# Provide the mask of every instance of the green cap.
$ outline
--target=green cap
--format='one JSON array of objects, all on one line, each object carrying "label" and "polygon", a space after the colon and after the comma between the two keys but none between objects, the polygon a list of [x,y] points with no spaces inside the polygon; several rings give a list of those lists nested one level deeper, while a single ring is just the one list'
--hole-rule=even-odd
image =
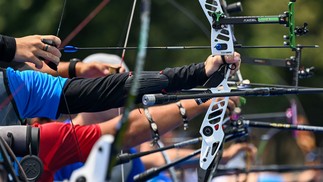
[{"label": "green cap", "polygon": [[246,104],[246,98],[245,97],[241,97],[240,95],[240,102],[238,106],[239,107],[240,107]]}]

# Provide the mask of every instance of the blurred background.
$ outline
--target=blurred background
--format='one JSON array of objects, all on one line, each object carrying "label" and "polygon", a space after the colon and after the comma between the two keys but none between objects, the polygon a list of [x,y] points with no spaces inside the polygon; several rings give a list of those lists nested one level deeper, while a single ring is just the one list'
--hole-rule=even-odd
[{"label": "blurred background", "polygon": [[[148,46],[174,46],[211,45],[209,36],[210,26],[197,0],[152,0],[150,32]],[[63,0],[15,0],[11,1],[5,0],[0,0],[0,30],[2,34],[19,37],[32,34],[56,34],[63,4]],[[123,46],[133,0],[112,0],[67,44],[82,47]],[[247,97],[247,103],[242,109],[243,114],[249,114],[275,112],[284,112],[290,107],[292,98],[296,101],[299,113],[307,117],[311,125],[323,126],[322,114],[323,94],[314,94],[310,95],[265,97]],[[311,0],[298,0],[295,7],[296,15],[296,25],[303,26],[304,22],[308,23],[309,34],[297,38],[297,44],[312,45],[316,44],[320,45],[323,39],[323,13],[322,9],[323,1]],[[145,70],[160,70],[166,67],[171,67],[203,61],[210,53],[210,49],[202,50],[148,50],[146,59]],[[244,45],[283,45],[283,37],[289,30],[282,25],[235,25],[235,35],[238,42]],[[285,68],[277,68],[266,66],[257,66],[243,63],[241,70],[243,78],[248,79],[253,83],[292,85],[292,72]],[[66,8],[59,36],[63,41],[102,0],[67,0]],[[231,14],[231,16],[239,15],[279,15],[288,10],[288,0],[241,0],[243,12]],[[314,76],[310,78],[300,79],[299,85],[310,87],[323,87],[323,48],[304,49],[302,53],[301,67],[315,67]],[[245,56],[252,57],[285,59],[296,54],[289,49],[239,49],[238,52]],[[138,46],[140,15],[140,0],[138,0],[132,27],[129,38],[128,46]],[[72,58],[82,58],[99,51],[80,51],[75,53],[63,53],[62,61],[67,61]],[[127,50],[125,57],[125,62],[130,69],[134,68],[136,56],[136,50]],[[321,140],[323,135],[315,134],[317,145],[323,147]],[[109,53],[113,53],[121,56],[121,51],[102,51]],[[199,128],[200,121],[193,121],[191,125],[197,124],[195,128]],[[236,2],[228,0],[228,4]],[[199,131],[190,131],[196,134]]]}]

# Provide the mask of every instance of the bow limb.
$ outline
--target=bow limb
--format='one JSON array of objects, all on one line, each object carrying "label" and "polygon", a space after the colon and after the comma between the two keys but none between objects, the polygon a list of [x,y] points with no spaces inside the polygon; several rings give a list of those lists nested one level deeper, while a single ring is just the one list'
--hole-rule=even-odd
[{"label": "bow limb", "polygon": [[[200,161],[200,167],[198,173],[198,177],[199,181],[208,181],[212,178],[212,174],[216,168],[218,163],[221,158],[224,139],[224,133],[222,125],[226,111],[227,106],[229,98],[225,97],[223,100],[217,101],[214,97],[212,100],[204,119],[200,129],[200,133],[202,137],[202,141]],[[223,60],[225,55],[233,55],[234,51],[234,44],[232,31],[230,26],[225,25],[223,26],[218,26],[215,24],[216,20],[223,16],[223,11],[219,0],[199,0],[201,6],[211,26],[211,43],[212,55],[221,55]],[[228,71],[229,66],[225,65],[221,71],[218,71],[224,78],[218,87],[210,89],[212,93],[230,92],[230,89],[227,83],[227,80],[230,74],[230,71]],[[211,85],[212,87],[216,87],[218,85]]]},{"label": "bow limb", "polygon": [[233,55],[234,51],[234,44],[233,35],[231,27],[232,26],[226,25],[217,26],[216,22],[215,20],[220,18],[220,17],[224,15],[224,13],[222,9],[221,4],[219,0],[211,0],[212,3],[210,3],[210,0],[199,0],[199,2],[211,26],[211,46],[212,54],[215,55]]}]

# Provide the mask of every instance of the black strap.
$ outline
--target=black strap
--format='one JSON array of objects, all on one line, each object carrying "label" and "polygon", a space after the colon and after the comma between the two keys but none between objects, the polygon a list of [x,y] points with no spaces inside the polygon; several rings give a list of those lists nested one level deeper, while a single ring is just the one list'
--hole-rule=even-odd
[{"label": "black strap", "polygon": [[223,62],[224,63],[220,65],[217,71],[214,72],[204,84],[203,86],[206,87],[215,87],[219,85],[223,80],[225,76],[226,70],[228,64],[226,63],[225,58],[224,56],[221,56]]}]

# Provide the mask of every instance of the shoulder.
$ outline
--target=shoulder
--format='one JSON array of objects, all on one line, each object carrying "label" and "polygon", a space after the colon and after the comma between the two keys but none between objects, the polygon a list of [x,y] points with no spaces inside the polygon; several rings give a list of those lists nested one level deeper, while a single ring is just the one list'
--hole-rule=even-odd
[{"label": "shoulder", "polygon": [[43,85],[46,83],[47,87],[49,85],[55,85],[60,83],[58,82],[60,82],[64,83],[67,79],[68,78],[56,77],[52,76],[46,73],[43,73],[38,71],[30,70],[26,70],[22,71],[11,69],[13,68],[8,67],[6,70],[9,80],[12,79],[18,79],[22,80],[27,83],[32,85],[35,84],[39,85]]}]

